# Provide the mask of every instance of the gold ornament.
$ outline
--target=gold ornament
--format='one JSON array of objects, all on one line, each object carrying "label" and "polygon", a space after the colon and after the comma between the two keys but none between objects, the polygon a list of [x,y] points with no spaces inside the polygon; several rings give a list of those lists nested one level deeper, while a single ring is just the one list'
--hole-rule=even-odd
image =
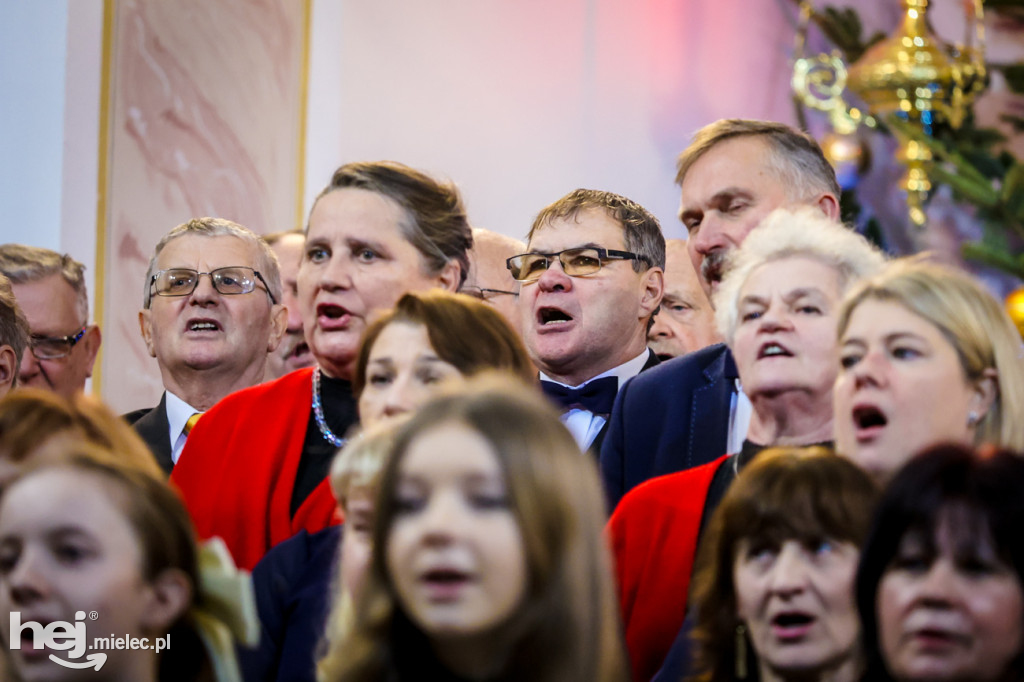
[{"label": "gold ornament", "polygon": [[[949,46],[934,36],[927,19],[928,0],[902,0],[904,15],[900,27],[890,36],[871,47],[848,69],[836,53],[810,58],[802,57],[807,25],[814,11],[806,0],[801,5],[801,23],[797,38],[797,59],[794,67],[793,88],[806,105],[829,113],[830,123],[837,134],[849,134],[860,122],[873,127],[879,117],[896,114],[928,132],[932,124],[944,120],[956,129],[960,126],[975,96],[984,86],[985,77],[983,12],[981,0],[964,5],[973,9],[972,21],[977,45]],[[933,156],[928,148],[897,133],[900,145],[897,155],[907,170],[899,186],[907,193],[908,212],[912,222],[919,227],[925,224],[924,202],[931,187],[927,171]],[[852,92],[867,104],[868,114],[849,107],[842,97],[845,90]]]},{"label": "gold ornament", "polygon": [[1020,288],[1009,294],[1005,301],[1006,310],[1016,326],[1018,331],[1024,340],[1024,288]]}]

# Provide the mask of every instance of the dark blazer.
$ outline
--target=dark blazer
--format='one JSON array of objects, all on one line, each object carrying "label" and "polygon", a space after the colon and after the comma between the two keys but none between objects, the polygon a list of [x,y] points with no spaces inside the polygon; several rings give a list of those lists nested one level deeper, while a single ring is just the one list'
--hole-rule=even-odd
[{"label": "dark blazer", "polygon": [[623,495],[638,484],[650,478],[699,466],[720,457],[727,449],[731,399],[736,390],[737,368],[729,350],[724,344],[717,344],[668,361],[630,380],[618,392],[602,445],[600,458],[601,470],[610,509],[614,509]]},{"label": "dark blazer", "polygon": [[[588,450],[599,461],[603,443],[608,432],[611,421],[610,417],[598,433]],[[660,364],[660,362],[654,352],[648,349],[648,358],[640,371],[642,373]],[[621,393],[622,387],[619,388]]]},{"label": "dark blazer", "polygon": [[170,474],[174,465],[171,455],[171,444],[169,438],[169,424],[166,409],[166,391],[157,406],[147,410],[137,410],[122,416],[129,422],[150,448],[160,466],[166,473]]},{"label": "dark blazer", "polygon": [[339,560],[342,526],[338,525],[310,535],[304,529],[293,537],[273,547],[253,569],[252,579],[261,626],[260,644],[254,649],[238,648],[239,661],[245,682],[315,682],[317,653],[332,604],[334,577]]}]

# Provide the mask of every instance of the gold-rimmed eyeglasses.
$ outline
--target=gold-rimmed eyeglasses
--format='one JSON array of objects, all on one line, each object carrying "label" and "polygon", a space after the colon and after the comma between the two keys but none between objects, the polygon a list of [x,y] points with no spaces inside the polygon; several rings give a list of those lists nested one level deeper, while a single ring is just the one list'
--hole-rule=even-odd
[{"label": "gold-rimmed eyeglasses", "polygon": [[646,257],[631,252],[593,247],[582,247],[567,249],[554,253],[530,253],[513,256],[506,260],[506,264],[515,279],[521,282],[530,282],[538,280],[556,258],[567,275],[576,277],[590,275],[599,271],[607,260],[634,260],[649,261]]}]

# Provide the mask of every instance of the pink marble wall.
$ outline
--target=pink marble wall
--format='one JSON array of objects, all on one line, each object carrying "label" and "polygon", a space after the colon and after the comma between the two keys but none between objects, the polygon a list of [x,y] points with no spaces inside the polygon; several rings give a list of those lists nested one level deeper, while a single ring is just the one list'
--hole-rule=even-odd
[{"label": "pink marble wall", "polygon": [[299,197],[304,24],[308,0],[117,0],[113,36],[107,193],[106,202],[103,341],[101,393],[116,409],[127,410],[156,404],[162,389],[156,363],[147,353],[137,326],[146,268],[156,242],[171,228],[193,217],[210,215],[232,219],[262,234],[295,226]]}]

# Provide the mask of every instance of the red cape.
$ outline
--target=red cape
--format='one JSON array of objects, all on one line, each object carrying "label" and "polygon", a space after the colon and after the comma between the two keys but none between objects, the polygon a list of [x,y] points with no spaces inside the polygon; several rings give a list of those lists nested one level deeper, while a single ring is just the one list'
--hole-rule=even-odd
[{"label": "red cape", "polygon": [[649,681],[659,670],[685,619],[689,586],[704,505],[714,473],[727,455],[719,459],[699,467],[649,480],[630,491],[617,506],[606,528],[614,555],[621,610],[634,682]]},{"label": "red cape", "polygon": [[239,567],[251,570],[270,548],[303,529],[313,533],[341,521],[328,480],[321,481],[292,517],[290,513],[291,498],[311,410],[312,396],[312,368],[289,373],[276,381],[255,386],[229,395],[202,416],[188,436],[185,447],[170,479],[179,488],[201,539],[217,536],[223,538]]}]

